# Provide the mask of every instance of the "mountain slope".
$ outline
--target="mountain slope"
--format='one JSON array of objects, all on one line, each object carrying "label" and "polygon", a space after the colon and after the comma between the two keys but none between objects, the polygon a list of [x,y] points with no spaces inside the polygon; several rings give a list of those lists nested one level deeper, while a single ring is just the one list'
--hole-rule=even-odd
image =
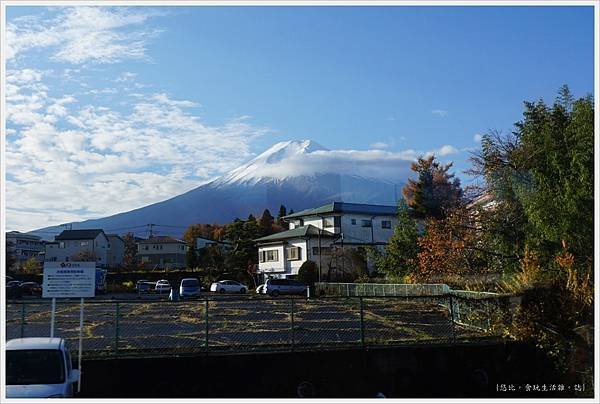
[{"label": "mountain slope", "polygon": [[[257,157],[227,175],[173,198],[137,209],[103,218],[72,223],[72,228],[103,228],[108,233],[124,234],[129,231],[143,237],[148,235],[146,224],[155,223],[154,233],[181,236],[187,226],[196,223],[226,223],[237,217],[244,219],[250,214],[260,215],[266,207],[275,215],[281,204],[296,211],[337,201],[394,205],[400,186],[387,181],[336,172],[336,166],[318,172],[302,166],[302,162],[309,153],[328,152],[324,148],[311,140],[280,142]],[[64,228],[55,226],[38,230],[36,234],[51,240],[53,232],[57,234]],[[300,170],[304,175],[293,175]]]}]

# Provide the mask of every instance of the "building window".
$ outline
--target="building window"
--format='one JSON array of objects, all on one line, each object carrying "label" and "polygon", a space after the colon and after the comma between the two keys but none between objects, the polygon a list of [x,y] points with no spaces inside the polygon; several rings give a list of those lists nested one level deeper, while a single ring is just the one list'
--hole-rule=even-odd
[{"label": "building window", "polygon": [[295,247],[287,247],[286,250],[287,261],[300,260],[301,258],[301,248],[299,247],[293,246]]},{"label": "building window", "polygon": [[57,248],[64,249],[65,247],[65,242],[61,241],[60,243],[59,241],[59,247]]},{"label": "building window", "polygon": [[352,225],[356,225],[356,219],[351,219],[351,223]]},{"label": "building window", "polygon": [[384,229],[391,229],[391,221],[383,220],[381,223],[381,228]]},{"label": "building window", "polygon": [[262,262],[275,262],[279,261],[278,256],[278,250],[265,250],[260,252],[259,257],[259,261]]},{"label": "building window", "polygon": [[81,241],[80,244],[81,247],[89,246],[89,242],[87,241]]},{"label": "building window", "polygon": [[364,227],[372,227],[372,221],[370,220],[363,220],[365,219],[361,220],[361,226]]}]

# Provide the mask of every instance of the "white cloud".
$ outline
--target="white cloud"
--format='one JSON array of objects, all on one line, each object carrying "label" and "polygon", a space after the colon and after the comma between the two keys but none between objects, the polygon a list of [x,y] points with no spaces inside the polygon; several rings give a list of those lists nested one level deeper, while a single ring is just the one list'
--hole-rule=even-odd
[{"label": "white cloud", "polygon": [[52,58],[58,61],[76,64],[89,62],[96,63],[113,63],[126,59],[138,59],[147,57],[146,45],[149,38],[156,35],[158,31],[151,31],[147,29],[132,29],[145,22],[155,14],[127,8],[122,8],[96,7],[74,7],[64,8],[55,19],[45,20],[38,17],[28,16],[28,18],[15,19],[7,23],[6,34],[6,59],[10,60],[28,50],[36,48],[51,48],[53,53]]},{"label": "white cloud", "polygon": [[482,138],[482,135],[478,133],[476,133],[473,137],[474,142],[478,142],[477,143],[481,142]]},{"label": "white cloud", "polygon": [[435,154],[441,156],[445,156],[459,153],[459,151],[456,147],[449,145],[445,145],[440,148],[439,148]]},{"label": "white cloud", "polygon": [[370,145],[371,148],[376,149],[384,149],[389,147],[389,144],[384,142],[382,142],[378,141],[380,142],[375,142],[371,144]]},{"label": "white cloud", "polygon": [[435,109],[430,112],[434,115],[436,115],[442,117],[444,117],[448,115],[448,111],[447,110],[439,109]]},{"label": "white cloud", "polygon": [[[7,123],[12,133],[6,144],[6,158],[7,180],[6,184],[7,220],[8,227],[28,230],[52,224],[104,216],[141,207],[182,193],[236,167],[251,157],[250,144],[255,138],[268,132],[249,123],[245,117],[234,119],[217,126],[208,125],[188,110],[199,105],[193,101],[177,99],[163,93],[127,98],[131,112],[125,113],[110,108],[83,104],[73,96],[50,97],[42,83],[44,76],[42,72],[8,70],[7,83],[23,83],[10,88],[6,98]],[[51,212],[56,221],[40,220],[42,215],[29,212]]]}]

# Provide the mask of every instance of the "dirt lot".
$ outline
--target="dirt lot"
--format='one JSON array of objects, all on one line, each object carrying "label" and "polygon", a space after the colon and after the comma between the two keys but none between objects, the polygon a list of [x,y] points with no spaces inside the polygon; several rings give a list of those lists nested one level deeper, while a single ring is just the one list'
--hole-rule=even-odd
[{"label": "dirt lot", "polygon": [[[363,298],[361,323],[361,304],[358,298],[323,299],[287,298],[259,298],[248,296],[215,296],[205,300],[177,302],[146,300],[109,300],[89,299],[85,305],[83,351],[88,356],[135,353],[188,353],[208,351],[279,349],[343,346],[364,344],[369,345],[403,344],[453,341],[454,336],[461,338],[477,336],[472,331],[451,321],[448,305],[444,298]],[[24,304],[20,303],[7,303],[7,338],[48,336],[50,327],[50,301],[41,299]],[[79,323],[79,301],[74,301],[57,301],[55,335],[67,338],[76,347]]]}]

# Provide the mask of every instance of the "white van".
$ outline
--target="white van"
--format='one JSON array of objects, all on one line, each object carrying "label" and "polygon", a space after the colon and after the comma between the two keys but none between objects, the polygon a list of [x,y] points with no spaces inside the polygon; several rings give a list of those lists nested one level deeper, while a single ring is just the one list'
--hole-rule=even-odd
[{"label": "white van", "polygon": [[54,398],[73,397],[74,391],[74,384],[78,381],[80,374],[78,369],[72,369],[71,357],[64,338],[23,338],[9,340],[6,345],[6,398]]}]

